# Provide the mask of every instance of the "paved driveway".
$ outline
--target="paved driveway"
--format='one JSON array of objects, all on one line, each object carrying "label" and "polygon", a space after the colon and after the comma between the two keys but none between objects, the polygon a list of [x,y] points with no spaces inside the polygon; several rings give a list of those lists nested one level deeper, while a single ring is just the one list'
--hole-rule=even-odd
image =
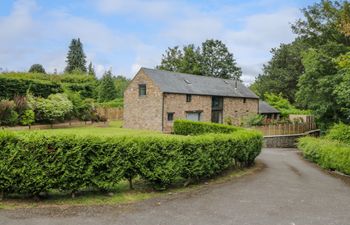
[{"label": "paved driveway", "polygon": [[313,224],[326,225],[338,224],[343,225],[350,225],[350,189],[349,180],[332,176],[320,170],[315,166],[301,159],[296,151],[290,150],[265,149],[258,159],[267,165],[265,169],[255,175],[251,175],[219,185],[214,185],[198,192],[187,193],[171,198],[154,199],[128,206],[117,207],[105,206],[82,208],[73,208],[52,210],[42,209],[17,210],[13,211],[0,211],[0,224],[12,225],[16,224],[37,225],[51,224],[80,225],[98,224],[109,225],[115,224],[132,225],[191,225],[224,225],[228,224],[247,225],[309,225]]}]

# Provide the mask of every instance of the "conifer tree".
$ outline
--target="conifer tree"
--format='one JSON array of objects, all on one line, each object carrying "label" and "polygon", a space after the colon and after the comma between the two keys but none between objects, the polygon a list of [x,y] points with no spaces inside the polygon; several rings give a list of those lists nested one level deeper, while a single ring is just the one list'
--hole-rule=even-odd
[{"label": "conifer tree", "polygon": [[67,62],[67,65],[64,72],[71,73],[74,71],[79,71],[83,73],[85,73],[87,72],[86,65],[86,58],[85,54],[83,50],[83,46],[79,38],[77,39],[72,39],[71,43],[70,44],[66,62]]},{"label": "conifer tree", "polygon": [[92,62],[90,62],[88,66],[88,75],[90,75],[96,77],[95,69],[94,68],[92,64]]},{"label": "conifer tree", "polygon": [[101,82],[99,88],[99,101],[102,102],[110,101],[116,98],[117,98],[117,91],[112,77],[112,73],[109,69],[109,71],[105,72],[101,80]]}]

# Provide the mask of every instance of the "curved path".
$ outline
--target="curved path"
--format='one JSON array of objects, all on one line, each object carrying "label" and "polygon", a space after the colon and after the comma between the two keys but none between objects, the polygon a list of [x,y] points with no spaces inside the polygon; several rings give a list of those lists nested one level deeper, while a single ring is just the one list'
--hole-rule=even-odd
[{"label": "curved path", "polygon": [[45,212],[45,209],[14,210],[10,211],[0,210],[0,224],[12,225],[16,224],[37,225],[51,224],[80,225],[99,224],[110,225],[114,224],[133,225],[218,225],[234,224],[241,225],[309,225],[313,224],[326,225],[345,225],[350,224],[350,188],[349,179],[340,176],[336,177],[324,172],[312,164],[301,159],[296,150],[270,149],[264,149],[259,158],[267,167],[257,174],[247,176],[219,185],[214,185],[198,192],[187,193],[171,198],[163,198],[150,200],[124,207],[112,207],[103,206],[83,208],[68,208],[62,215],[58,212]]}]

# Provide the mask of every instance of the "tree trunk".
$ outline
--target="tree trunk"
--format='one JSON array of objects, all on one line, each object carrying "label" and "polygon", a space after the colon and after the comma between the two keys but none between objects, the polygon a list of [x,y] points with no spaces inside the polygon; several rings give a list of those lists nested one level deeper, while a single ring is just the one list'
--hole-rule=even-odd
[{"label": "tree trunk", "polygon": [[128,178],[129,184],[130,191],[131,190],[135,189],[133,187],[132,178],[130,178],[132,177]]},{"label": "tree trunk", "polygon": [[76,196],[76,195],[75,191],[72,191],[71,196],[73,198],[77,197]]}]

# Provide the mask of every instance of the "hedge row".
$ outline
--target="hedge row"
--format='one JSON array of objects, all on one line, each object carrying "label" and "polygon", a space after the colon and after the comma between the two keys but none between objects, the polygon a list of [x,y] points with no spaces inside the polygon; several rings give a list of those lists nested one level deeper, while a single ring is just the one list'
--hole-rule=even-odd
[{"label": "hedge row", "polygon": [[178,178],[191,179],[199,179],[212,176],[237,163],[245,165],[252,164],[261,151],[262,139],[260,133],[242,130],[234,133],[226,134],[211,134],[196,136],[149,136],[145,137],[123,136],[109,137],[62,135],[32,132],[28,133],[17,133],[0,131],[0,191],[7,193],[24,193],[35,194],[52,189],[56,189],[64,191],[76,191],[88,187],[93,187],[100,190],[107,190],[112,188],[122,179],[128,179],[139,176],[150,183],[156,188],[165,188]]},{"label": "hedge row", "polygon": [[305,158],[318,164],[325,169],[336,170],[346,174],[350,175],[350,145],[345,144],[337,141],[318,138],[310,137],[306,137],[299,139],[298,148],[303,152]]},{"label": "hedge row", "polygon": [[33,80],[27,79],[20,79],[1,76],[0,77],[0,99],[13,99],[13,97],[17,95],[21,96],[25,96],[28,90],[36,96],[38,96],[46,98],[51,94],[59,93],[63,92],[63,90],[60,84],[55,83],[46,81]]},{"label": "hedge row", "polygon": [[175,134],[182,135],[197,135],[209,133],[231,133],[241,129],[242,128],[235,127],[230,125],[226,125],[214,123],[206,122],[198,122],[187,120],[175,120],[174,123],[173,129]]},{"label": "hedge row", "polygon": [[337,140],[344,143],[349,144],[350,144],[350,125],[340,124],[335,124],[330,130],[326,137],[329,139],[336,140]]}]

